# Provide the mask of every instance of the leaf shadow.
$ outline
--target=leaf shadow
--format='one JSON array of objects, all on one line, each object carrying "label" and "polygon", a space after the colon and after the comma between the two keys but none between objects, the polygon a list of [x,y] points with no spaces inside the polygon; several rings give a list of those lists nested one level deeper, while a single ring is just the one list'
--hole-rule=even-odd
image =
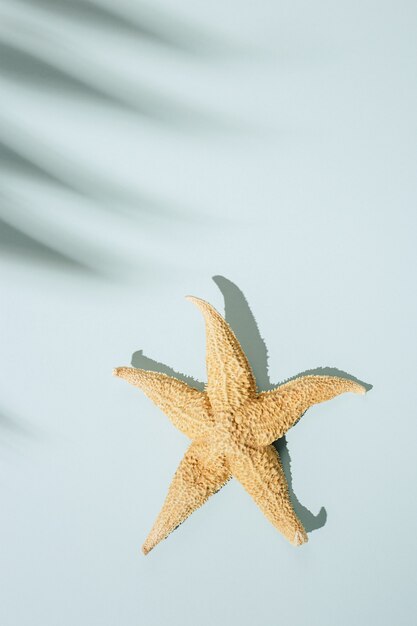
[{"label": "leaf shadow", "polygon": [[97,273],[91,267],[53,247],[42,242],[32,235],[29,235],[0,218],[0,249],[4,252],[8,252],[19,257],[26,258],[30,261],[36,260],[46,263],[50,263],[59,268],[79,272]]},{"label": "leaf shadow", "polygon": [[116,105],[124,105],[124,101],[115,94],[111,94],[99,88],[80,77],[56,66],[52,60],[43,59],[20,48],[15,43],[0,41],[0,74],[12,77],[15,82],[20,81],[37,89],[44,87],[68,92],[78,97],[93,98],[99,101],[106,100]]},{"label": "leaf shadow", "polygon": [[83,24],[118,32],[124,35],[130,35],[136,38],[145,39],[159,46],[164,46],[169,50],[182,51],[187,53],[200,54],[211,52],[221,45],[225,50],[229,47],[226,41],[222,41],[219,37],[195,25],[191,26],[173,14],[169,14],[154,6],[146,8],[143,4],[137,4],[129,10],[127,6],[117,5],[101,0],[20,0],[24,3],[30,3],[31,6],[35,5],[43,9],[48,13],[58,14]]},{"label": "leaf shadow", "polygon": [[[67,24],[68,33],[77,32],[78,25],[86,28],[90,35],[117,34],[132,38],[136,44],[151,44],[161,55],[161,62],[171,57],[193,62],[200,56],[224,54],[234,46],[209,29],[174,15],[168,10],[144,5],[130,6],[117,6],[103,0],[20,0],[17,4],[21,5],[16,16],[5,19],[5,27],[0,34],[0,77],[13,86],[23,87],[31,93],[49,97],[53,106],[56,94],[72,105],[89,102],[128,116],[144,127],[152,125],[159,131],[164,124],[169,130],[229,130],[235,127],[235,121],[192,103],[189,97],[177,96],[169,89],[154,87],[142,78],[132,79],[121,67],[113,75],[101,57],[84,59],[71,44],[71,38],[61,41],[59,23]],[[125,182],[69,157],[49,139],[44,139],[37,131],[34,137],[5,118],[0,120],[0,163],[5,185],[1,180],[2,195],[13,185],[12,195],[21,188],[20,182],[36,183],[35,197],[31,202],[30,211],[39,213],[36,228],[15,219],[14,198],[0,198],[0,242],[3,253],[25,261],[30,260],[56,269],[80,271],[89,276],[116,276],[126,262],[124,250],[103,245],[103,253],[95,254],[96,243],[91,232],[91,254],[71,235],[67,236],[63,227],[44,216],[45,211],[39,198],[50,188],[62,195],[66,201],[71,193],[75,202],[86,200],[87,210],[107,212],[119,221],[129,220],[135,229],[167,229],[174,219],[192,224],[196,217],[193,210],[185,209],[170,198],[165,200],[157,190],[144,191],[136,182],[129,185]],[[147,261],[145,251],[141,257],[143,275]],[[26,3],[30,8],[26,15],[21,11]],[[83,224],[80,219],[79,231],[83,240]],[[47,53],[55,47],[59,48],[59,54]],[[108,267],[103,271],[103,258]]]},{"label": "leaf shadow", "polygon": [[[158,88],[149,81],[124,72],[122,66],[116,69],[92,57],[86,58],[81,45],[79,53],[73,43],[60,37],[59,30],[43,29],[33,21],[33,14],[28,13],[25,19],[7,19],[8,34],[0,33],[0,74],[5,75],[14,82],[52,93],[65,93],[68,98],[108,104],[149,122],[184,130],[241,130],[241,126],[234,116],[206,109],[203,104],[193,105],[189,99],[172,93],[172,89]],[[32,11],[45,23],[50,15],[66,20],[69,31],[74,23],[89,27],[90,37],[97,33],[132,35],[137,43],[149,42],[159,50],[180,58],[181,54],[189,58],[208,54],[210,58],[220,51],[223,55],[227,54],[227,49],[218,37],[195,24],[189,25],[180,22],[172,15],[155,9],[147,10],[143,7],[128,11],[92,0],[19,0],[23,3],[29,3]],[[32,34],[30,38],[20,36],[26,31]],[[55,47],[59,48],[60,54],[52,54]],[[138,58],[147,59],[138,50]]]},{"label": "leaf shadow", "polygon": [[124,212],[130,217],[134,217],[133,208],[140,217],[146,214],[154,218],[159,216],[163,219],[190,219],[193,215],[183,209],[174,207],[172,201],[169,206],[165,201],[129,188],[124,184],[117,183],[96,172],[91,168],[87,169],[84,164],[79,164],[73,159],[36,138],[16,125],[9,124],[7,133],[0,117],[0,169],[5,173],[10,172],[13,176],[28,180],[38,181],[47,185],[57,187],[79,197],[91,198],[102,209]]},{"label": "leaf shadow", "polygon": [[28,439],[34,440],[38,438],[40,433],[39,429],[32,423],[30,423],[7,410],[2,407],[0,409],[0,445],[4,445],[9,446],[10,444],[11,438]]}]

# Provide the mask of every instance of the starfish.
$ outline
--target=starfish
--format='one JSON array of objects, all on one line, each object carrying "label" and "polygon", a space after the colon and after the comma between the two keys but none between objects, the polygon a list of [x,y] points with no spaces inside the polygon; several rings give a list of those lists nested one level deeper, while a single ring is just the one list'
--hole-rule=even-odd
[{"label": "starfish", "polygon": [[290,380],[267,392],[258,392],[254,375],[245,353],[232,330],[225,320],[207,301],[191,296],[186,297],[201,310],[205,319],[206,331],[206,361],[208,381],[204,391],[200,391],[175,378],[161,373],[130,367],[119,367],[113,370],[113,374],[140,388],[170,419],[175,426],[192,440],[175,473],[163,506],[142,548],[145,555],[165,538],[233,477],[239,481],[271,523],[294,545],[300,545],[308,541],[307,534],[291,503],[286,479],[278,452],[272,444],[286,433],[312,405],[326,401],[344,392],[365,393],[367,389],[357,381],[337,376],[321,375],[305,375]]}]

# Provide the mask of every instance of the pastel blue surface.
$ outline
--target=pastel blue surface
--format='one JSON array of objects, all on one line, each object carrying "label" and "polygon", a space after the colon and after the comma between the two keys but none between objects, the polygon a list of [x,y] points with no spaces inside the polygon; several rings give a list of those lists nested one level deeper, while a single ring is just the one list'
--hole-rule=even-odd
[{"label": "pastel blue surface", "polygon": [[[95,0],[4,0],[0,9],[0,240],[1,319],[0,474],[1,508],[0,623],[4,626],[220,626],[261,624],[295,626],[408,626],[416,620],[416,405],[416,139],[416,4],[411,2],[277,2],[158,0],[149,4]],[[158,512],[187,441],[140,391],[111,376],[113,367],[127,364],[172,369],[204,382],[205,336],[201,314],[183,297],[189,293],[208,300],[226,316],[247,349],[262,389],[310,368],[337,367],[374,386],[365,397],[347,394],[309,410],[288,436],[283,453],[297,510],[311,530],[308,544],[295,549],[280,536],[236,481],[232,481],[146,558],[139,550]]]}]

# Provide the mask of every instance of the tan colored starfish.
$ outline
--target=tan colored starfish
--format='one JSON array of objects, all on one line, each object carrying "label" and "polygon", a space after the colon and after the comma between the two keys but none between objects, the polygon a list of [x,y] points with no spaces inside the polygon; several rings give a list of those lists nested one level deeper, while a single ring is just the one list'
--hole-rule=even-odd
[{"label": "tan colored starfish", "polygon": [[284,435],[299,419],[310,406],[330,399],[344,392],[366,393],[365,387],[357,382],[337,376],[309,375],[290,380],[270,391],[258,393],[254,376],[248,361],[235,335],[225,320],[209,303],[197,298],[187,296],[204,314],[206,325],[206,360],[208,380],[205,391],[200,391],[175,378],[157,372],[129,367],[117,367],[113,373],[140,388],[171,420],[174,425],[192,440],[175,474],[162,509],[142,548],[145,555],[165,538],[233,476],[240,482],[272,524],[294,545],[300,545],[308,540],[304,527],[294,512],[289,496],[288,486],[279,456],[272,443]]}]

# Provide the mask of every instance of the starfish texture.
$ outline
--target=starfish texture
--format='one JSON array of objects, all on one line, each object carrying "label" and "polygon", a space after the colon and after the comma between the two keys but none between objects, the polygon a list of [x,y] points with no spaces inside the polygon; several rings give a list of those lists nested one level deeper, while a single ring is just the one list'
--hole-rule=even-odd
[{"label": "starfish texture", "polygon": [[348,391],[364,394],[366,390],[359,382],[338,376],[318,375],[299,376],[267,392],[257,392],[254,375],[244,352],[231,328],[219,313],[208,303],[198,298],[187,296],[203,313],[206,326],[206,360],[208,380],[205,391],[200,391],[175,378],[162,373],[129,367],[117,367],[113,373],[140,388],[170,419],[175,426],[192,440],[174,476],[163,506],[142,548],[145,555],[164,539],[211,496],[223,487],[230,478],[234,477],[240,482],[272,524],[295,546],[308,541],[305,529],[295,513],[290,500],[287,482],[278,453],[272,444],[286,433],[300,418],[309,407]]}]

